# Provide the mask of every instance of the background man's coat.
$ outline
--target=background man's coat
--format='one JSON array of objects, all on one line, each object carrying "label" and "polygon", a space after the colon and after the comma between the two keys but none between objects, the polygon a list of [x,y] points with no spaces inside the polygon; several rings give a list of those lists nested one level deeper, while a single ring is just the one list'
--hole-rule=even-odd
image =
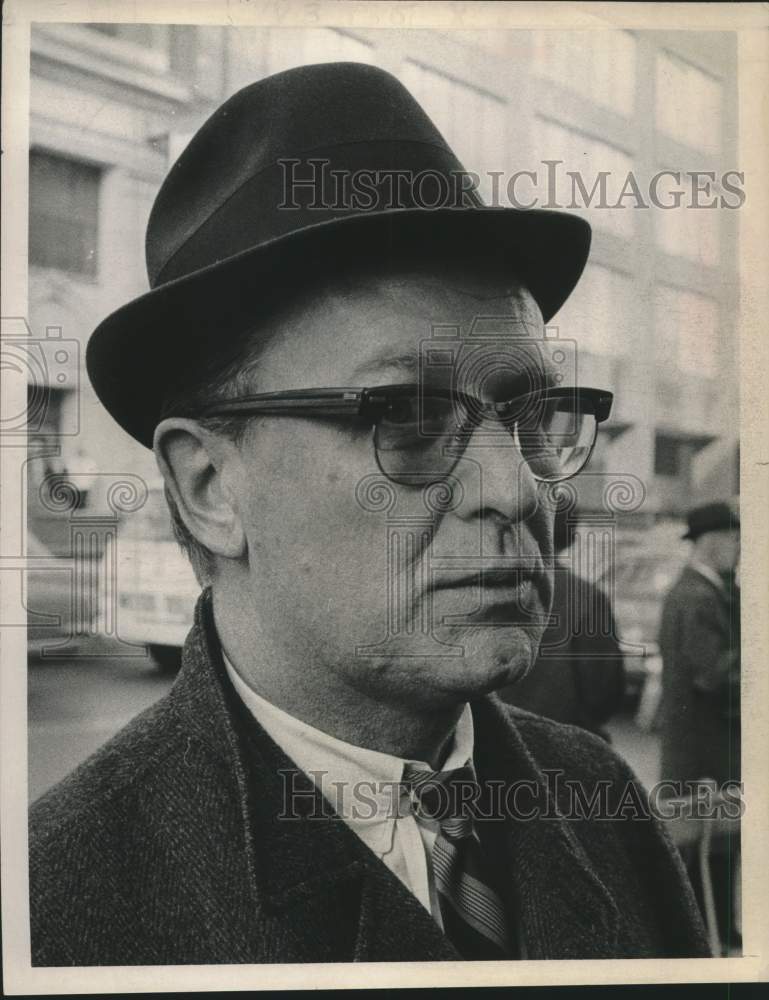
[{"label": "background man's coat", "polygon": [[687,565],[665,599],[660,634],[660,644],[663,660],[662,741],[661,778],[682,783],[710,777],[720,783],[740,779],[740,650],[739,609],[736,586],[718,586]]},{"label": "background man's coat", "polygon": [[[208,595],[203,596],[184,653],[183,669],[172,691],[32,807],[30,836],[31,928],[33,965],[64,965],[457,960],[460,956],[425,909],[338,817],[281,819],[287,780],[306,793],[300,800],[310,807],[320,794],[238,703],[226,680]],[[480,781],[527,781],[543,795],[536,818],[498,823],[498,887],[507,901],[531,959],[708,955],[705,935],[679,859],[657,822],[649,819],[567,820],[559,816],[567,801],[552,790],[553,770],[581,784],[588,796],[598,781],[609,782],[612,807],[633,779],[625,764],[597,737],[505,706],[492,697],[472,704],[476,734],[475,764]]]},{"label": "background man's coat", "polygon": [[534,666],[521,680],[499,691],[499,695],[505,702],[557,721],[579,726],[607,738],[603,725],[621,709],[625,687],[625,675],[622,652],[616,637],[616,628],[610,599],[600,587],[581,577],[566,565],[557,565],[554,577],[554,592],[551,612],[552,622],[545,631]]}]

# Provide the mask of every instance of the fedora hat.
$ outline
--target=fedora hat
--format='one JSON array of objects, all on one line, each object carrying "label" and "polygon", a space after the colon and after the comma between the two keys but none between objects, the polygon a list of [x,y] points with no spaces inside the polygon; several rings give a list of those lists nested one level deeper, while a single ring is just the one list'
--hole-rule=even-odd
[{"label": "fedora hat", "polygon": [[719,501],[704,504],[690,510],[687,515],[687,530],[681,538],[685,539],[694,540],[704,534],[713,531],[735,529],[740,529],[740,517],[728,502]]},{"label": "fedora hat", "polygon": [[204,350],[208,337],[224,338],[245,322],[257,328],[259,312],[276,286],[287,281],[300,285],[345,252],[360,261],[375,251],[389,261],[415,252],[427,259],[447,246],[471,260],[488,259],[521,279],[537,302],[546,322],[556,313],[578,281],[588,256],[591,229],[585,220],[566,213],[485,206],[467,182],[465,169],[419,104],[395,76],[365,63],[333,63],[300,67],[267,77],[235,93],[204,123],[172,167],[153,204],[146,235],[146,260],[150,290],[109,315],[92,334],[86,350],[87,372],[98,397],[120,426],[149,448],[170,380],[184,357]]}]

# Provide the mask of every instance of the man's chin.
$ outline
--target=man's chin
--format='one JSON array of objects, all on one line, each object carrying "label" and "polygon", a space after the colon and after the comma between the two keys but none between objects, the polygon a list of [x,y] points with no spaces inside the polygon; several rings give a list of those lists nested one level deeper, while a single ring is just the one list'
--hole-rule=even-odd
[{"label": "man's chin", "polygon": [[376,646],[358,647],[367,651],[365,656],[359,658],[354,675],[356,686],[378,699],[390,700],[394,697],[411,707],[436,708],[468,701],[516,683],[529,671],[535,659],[541,637],[541,629],[506,625],[502,627],[458,626],[439,626],[432,635],[401,636]]},{"label": "man's chin", "polygon": [[439,686],[452,691],[461,691],[465,697],[478,697],[515,683],[528,673],[535,659],[539,638],[530,634],[528,630],[519,628],[475,628],[461,637],[455,636],[454,643],[462,648],[462,654],[441,664],[440,676],[437,680]]}]

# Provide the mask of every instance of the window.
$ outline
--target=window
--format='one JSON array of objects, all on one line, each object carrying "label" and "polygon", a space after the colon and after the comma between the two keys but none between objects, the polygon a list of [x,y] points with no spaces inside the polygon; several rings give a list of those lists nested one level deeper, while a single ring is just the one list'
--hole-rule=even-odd
[{"label": "window", "polygon": [[504,171],[510,157],[505,148],[507,105],[503,99],[456,78],[407,59],[403,69],[402,82],[426,111],[467,170],[479,173],[481,177],[479,188],[482,197],[489,198],[491,190],[491,180],[485,174],[490,171]]},{"label": "window", "polygon": [[61,41],[65,41],[64,34],[73,46],[117,65],[129,65],[135,69],[146,70],[155,73],[166,73],[169,68],[169,56],[172,34],[185,29],[165,24],[129,23],[81,23],[70,25],[60,25],[51,29],[61,34]]},{"label": "window", "polygon": [[562,31],[540,30],[534,32],[534,73],[575,91],[594,102],[610,108],[626,116],[632,114],[634,106],[636,67],[636,40],[630,32],[617,30],[602,31],[592,29],[584,31]]},{"label": "window", "polygon": [[[626,187],[633,164],[629,156],[616,147],[549,119],[534,118],[534,147],[538,164],[540,204],[544,204],[552,194],[560,204],[580,212],[595,226],[623,237],[631,237],[635,229],[635,216],[638,197]],[[555,184],[550,183],[548,169],[540,164],[544,160],[561,160],[555,171]]]},{"label": "window", "polygon": [[40,151],[32,151],[30,155],[29,220],[29,254],[30,264],[93,277],[97,274],[99,191],[101,172],[97,167]]},{"label": "window", "polygon": [[554,320],[564,338],[576,341],[578,367],[580,351],[603,356],[620,356],[626,353],[632,332],[630,326],[633,313],[632,282],[625,274],[600,265],[588,265],[573,294]]},{"label": "window", "polygon": [[91,29],[105,35],[112,37],[131,41],[137,44],[144,45],[150,44],[151,40],[151,26],[147,24],[140,25],[112,23],[95,23],[88,25]]},{"label": "window", "polygon": [[[660,179],[657,189],[659,203],[666,207],[654,209],[655,240],[658,246],[669,255],[682,256],[708,266],[717,265],[719,256],[719,230],[720,210],[716,208],[694,209],[691,204],[692,178],[684,172],[667,171]],[[719,188],[714,184],[708,184],[707,178],[700,178],[703,193],[696,195],[702,205],[711,204],[719,195]],[[675,180],[676,172],[681,184]]]},{"label": "window", "polygon": [[721,107],[722,95],[721,86],[718,80],[681,59],[668,53],[662,53],[657,58],[656,81],[656,120],[658,129],[681,143],[709,153],[717,154],[721,147]]},{"label": "window", "polygon": [[718,367],[718,305],[714,300],[699,294],[666,286],[659,286],[655,296],[655,337],[659,359],[673,364],[683,373],[704,378],[715,378]]},{"label": "window", "polygon": [[131,43],[143,49],[153,48],[158,49],[165,49],[168,44],[168,26],[162,25],[126,23],[89,23],[87,27],[100,34]]},{"label": "window", "polygon": [[306,29],[276,28],[269,32],[267,50],[268,72],[270,74],[298,66],[319,63],[342,61],[376,64],[376,50],[371,44],[352,35],[334,28]]},{"label": "window", "polygon": [[62,412],[66,391],[54,385],[44,385],[30,372],[31,377],[27,387],[27,425],[36,438],[46,444],[48,435],[53,435],[58,448],[62,429]]},{"label": "window", "polygon": [[678,476],[683,470],[683,458],[681,444],[679,439],[661,434],[655,434],[654,471],[656,475],[669,476]]}]

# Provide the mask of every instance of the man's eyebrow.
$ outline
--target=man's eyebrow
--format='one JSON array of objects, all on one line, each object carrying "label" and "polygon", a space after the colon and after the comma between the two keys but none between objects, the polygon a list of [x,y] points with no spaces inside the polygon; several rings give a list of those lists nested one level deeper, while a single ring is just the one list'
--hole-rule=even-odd
[{"label": "man's eyebrow", "polygon": [[392,353],[391,349],[384,349],[356,367],[351,376],[353,380],[369,375],[375,375],[385,371],[394,370],[410,376],[416,377],[419,371],[420,362],[419,355],[413,352],[399,353]]}]

